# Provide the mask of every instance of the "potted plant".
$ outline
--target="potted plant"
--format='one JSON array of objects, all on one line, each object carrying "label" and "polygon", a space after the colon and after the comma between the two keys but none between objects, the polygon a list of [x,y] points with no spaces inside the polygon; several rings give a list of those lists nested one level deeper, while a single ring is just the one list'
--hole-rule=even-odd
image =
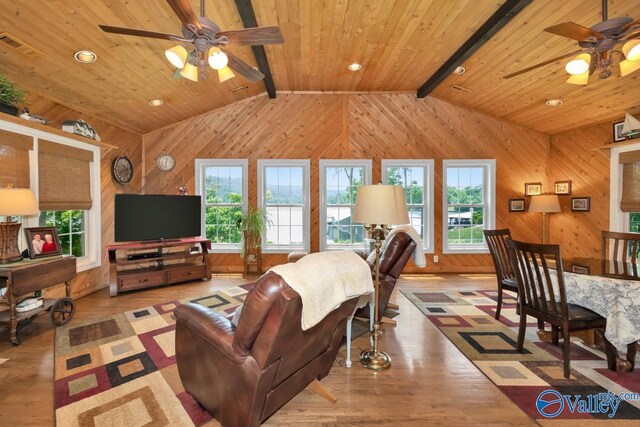
[{"label": "potted plant", "polygon": [[262,238],[265,225],[271,225],[272,221],[264,208],[258,208],[254,206],[250,206],[237,222],[237,226],[241,228],[242,232],[242,238],[241,257],[244,261],[245,276],[248,273],[248,264],[257,264],[259,274],[262,274],[261,261],[261,254]]},{"label": "potted plant", "polygon": [[12,115],[17,116],[19,111],[18,106],[25,101],[26,96],[26,92],[22,89],[16,86],[3,75],[0,73],[0,111]]}]

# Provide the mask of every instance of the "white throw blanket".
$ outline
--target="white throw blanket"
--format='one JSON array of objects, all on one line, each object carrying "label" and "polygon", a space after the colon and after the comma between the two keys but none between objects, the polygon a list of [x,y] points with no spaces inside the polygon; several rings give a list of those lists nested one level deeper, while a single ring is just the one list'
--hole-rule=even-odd
[{"label": "white throw blanket", "polygon": [[[409,225],[398,225],[391,230],[383,243],[381,250],[382,255],[387,244],[396,233],[403,232],[409,235],[411,239],[418,245],[413,253],[413,261],[416,266],[421,268],[427,265],[423,247],[421,239],[415,228]],[[375,251],[373,251],[368,255],[367,261],[373,264],[375,261]]]},{"label": "white throw blanket", "polygon": [[302,319],[301,324],[303,331],[311,328],[344,302],[352,298],[374,292],[370,268],[361,257],[350,251],[329,251],[306,255],[295,263],[279,265],[269,270],[281,276],[291,288],[301,295],[302,303]]}]

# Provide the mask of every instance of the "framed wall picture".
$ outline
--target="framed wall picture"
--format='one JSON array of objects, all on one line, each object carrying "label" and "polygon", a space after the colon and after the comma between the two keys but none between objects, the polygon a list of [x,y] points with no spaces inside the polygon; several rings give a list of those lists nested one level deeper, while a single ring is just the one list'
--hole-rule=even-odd
[{"label": "framed wall picture", "polygon": [[613,143],[623,141],[626,139],[622,134],[622,129],[624,124],[624,120],[619,122],[613,124]]},{"label": "framed wall picture", "polygon": [[509,212],[524,212],[525,210],[525,199],[509,199]]},{"label": "framed wall picture", "polygon": [[24,229],[26,241],[28,245],[28,251],[31,259],[57,255],[62,255],[62,252],[60,242],[57,231],[55,227],[34,227]]},{"label": "framed wall picture", "polygon": [[542,193],[542,186],[541,182],[533,182],[529,183],[525,183],[525,196],[530,196],[541,195]]},{"label": "framed wall picture", "polygon": [[556,181],[554,185],[554,194],[559,195],[570,195],[571,193],[571,181]]},{"label": "framed wall picture", "polygon": [[571,265],[571,272],[574,273],[579,274],[590,275],[590,268],[591,267],[582,265],[576,264],[575,263]]},{"label": "framed wall picture", "polygon": [[571,200],[571,211],[585,212],[589,212],[590,210],[590,197],[572,197]]}]

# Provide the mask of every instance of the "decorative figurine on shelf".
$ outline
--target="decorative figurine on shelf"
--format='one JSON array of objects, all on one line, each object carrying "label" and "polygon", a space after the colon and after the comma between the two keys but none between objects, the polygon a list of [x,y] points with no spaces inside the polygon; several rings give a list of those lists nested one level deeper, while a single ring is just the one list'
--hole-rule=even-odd
[{"label": "decorative figurine on shelf", "polygon": [[49,122],[50,120],[43,117],[35,114],[31,115],[28,108],[23,108],[22,113],[19,117],[25,120],[36,122],[41,124],[45,124]]},{"label": "decorative figurine on shelf", "polygon": [[88,138],[93,139],[97,141],[101,141],[101,139],[95,130],[87,123],[81,119],[75,120],[68,120],[63,122],[62,126],[62,130],[66,132],[73,133]]},{"label": "decorative figurine on shelf", "polygon": [[182,184],[179,186],[178,190],[180,195],[188,195],[188,191],[186,186],[184,183],[184,174],[182,177]]}]

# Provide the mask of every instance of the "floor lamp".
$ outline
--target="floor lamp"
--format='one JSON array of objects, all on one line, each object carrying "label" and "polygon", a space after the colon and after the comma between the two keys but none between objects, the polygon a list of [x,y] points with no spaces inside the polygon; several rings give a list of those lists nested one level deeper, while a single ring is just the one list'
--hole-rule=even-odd
[{"label": "floor lamp", "polygon": [[403,187],[388,185],[363,185],[358,188],[353,218],[353,222],[363,224],[375,240],[375,287],[374,324],[371,333],[371,349],[363,351],[360,355],[360,360],[364,367],[374,370],[383,370],[391,367],[391,360],[388,354],[379,351],[380,323],[379,314],[379,289],[380,285],[379,274],[379,266],[382,242],[384,235],[384,225],[399,224],[408,224],[409,220]]},{"label": "floor lamp", "polygon": [[547,243],[547,214],[561,212],[559,203],[559,199],[557,195],[539,195],[537,196],[532,196],[528,212],[542,213],[543,217],[542,219],[543,223],[542,240],[543,245]]}]

